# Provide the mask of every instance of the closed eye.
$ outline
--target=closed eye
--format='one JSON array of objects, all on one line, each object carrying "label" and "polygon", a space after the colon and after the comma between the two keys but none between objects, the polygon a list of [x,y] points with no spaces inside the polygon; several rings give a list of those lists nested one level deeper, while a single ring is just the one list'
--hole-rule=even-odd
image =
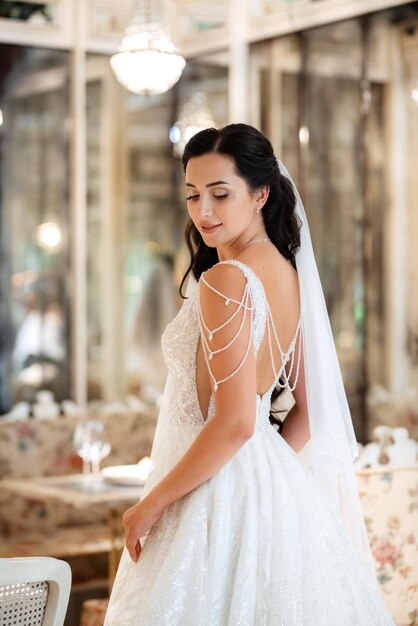
[{"label": "closed eye", "polygon": [[[213,197],[218,200],[223,200],[228,197],[228,194],[223,194],[215,195],[214,193]],[[189,195],[185,197],[185,200],[188,201],[195,200],[199,198],[199,195]]]}]

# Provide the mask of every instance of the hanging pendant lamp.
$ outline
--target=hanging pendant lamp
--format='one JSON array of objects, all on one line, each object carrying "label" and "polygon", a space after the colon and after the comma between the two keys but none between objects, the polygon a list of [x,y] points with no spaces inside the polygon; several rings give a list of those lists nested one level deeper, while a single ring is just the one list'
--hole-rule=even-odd
[{"label": "hanging pendant lamp", "polygon": [[153,95],[166,92],[179,80],[186,62],[176,48],[171,40],[161,17],[161,7],[160,0],[141,0],[138,6],[138,10],[131,25],[127,27],[118,52],[112,56],[110,60],[111,66],[118,81],[128,90],[135,93]]}]

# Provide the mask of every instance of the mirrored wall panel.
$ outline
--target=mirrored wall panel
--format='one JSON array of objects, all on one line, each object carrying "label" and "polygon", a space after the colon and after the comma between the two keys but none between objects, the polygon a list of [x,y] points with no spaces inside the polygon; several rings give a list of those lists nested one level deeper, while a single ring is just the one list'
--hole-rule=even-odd
[{"label": "mirrored wall panel", "polygon": [[7,45],[0,45],[0,411],[4,413],[19,400],[33,401],[37,389],[51,389],[59,400],[70,396],[70,302],[69,157],[69,56],[67,52]]},{"label": "mirrored wall panel", "polygon": [[418,431],[418,415],[415,408],[418,391],[417,362],[417,299],[413,288],[417,265],[415,240],[417,235],[417,177],[411,174],[417,163],[417,71],[411,59],[417,58],[417,19],[407,12],[393,10],[381,14],[330,25],[254,46],[252,55],[253,83],[259,94],[259,125],[271,138],[277,152],[285,162],[298,184],[306,207],[318,265],[349,402],[359,440],[366,440],[377,423],[405,425],[413,432]]},{"label": "mirrored wall panel", "polygon": [[189,64],[180,82],[168,93],[159,96],[145,97],[126,92],[116,81],[109,66],[109,57],[89,55],[87,61],[87,133],[88,201],[87,220],[88,290],[88,396],[90,400],[99,399],[114,400],[137,394],[147,402],[155,402],[161,392],[166,375],[161,349],[161,336],[167,324],[175,315],[181,303],[178,288],[189,261],[189,254],[184,241],[184,230],[187,218],[183,177],[180,159],[185,143],[195,127],[220,126],[227,122],[227,68],[219,63]]}]

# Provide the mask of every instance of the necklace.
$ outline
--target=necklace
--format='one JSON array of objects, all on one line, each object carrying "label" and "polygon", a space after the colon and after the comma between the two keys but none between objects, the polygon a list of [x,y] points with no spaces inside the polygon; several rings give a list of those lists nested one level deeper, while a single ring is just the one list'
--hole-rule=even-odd
[{"label": "necklace", "polygon": [[266,242],[271,240],[267,237],[268,238],[257,239],[251,240],[249,241],[237,250],[231,258],[232,259],[242,250],[247,246],[254,243],[259,242]]}]

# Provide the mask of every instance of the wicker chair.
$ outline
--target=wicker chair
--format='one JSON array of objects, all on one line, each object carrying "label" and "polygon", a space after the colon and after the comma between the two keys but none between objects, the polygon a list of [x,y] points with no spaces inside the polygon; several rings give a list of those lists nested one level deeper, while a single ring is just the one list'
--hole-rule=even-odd
[{"label": "wicker chair", "polygon": [[25,557],[21,558],[0,558],[0,626],[63,626],[71,588],[71,570],[68,564],[64,561],[49,557]]}]

